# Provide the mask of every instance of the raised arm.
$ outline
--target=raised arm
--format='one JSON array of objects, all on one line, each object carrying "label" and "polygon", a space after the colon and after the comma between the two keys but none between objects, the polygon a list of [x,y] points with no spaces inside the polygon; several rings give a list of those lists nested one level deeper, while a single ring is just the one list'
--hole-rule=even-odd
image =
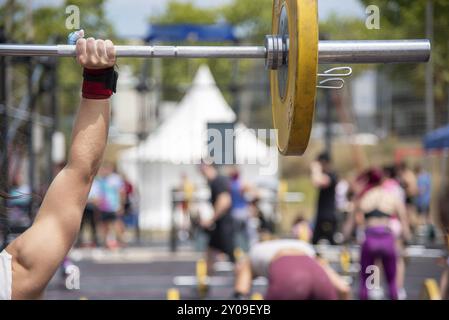
[{"label": "raised arm", "polygon": [[[83,97],[89,96],[90,99],[82,98],[73,129],[69,156],[67,165],[56,177],[49,188],[33,225],[24,233],[9,245],[6,250],[12,257],[12,299],[33,299],[40,298],[48,283],[69,251],[78,233],[88,194],[94,178],[101,163],[107,140],[110,112],[110,102],[108,96],[94,96],[91,91],[87,95],[83,86]],[[77,61],[85,68],[101,73],[115,64],[115,54],[114,47],[111,41],[94,40],[90,38],[77,40]]]},{"label": "raised arm", "polygon": [[311,180],[313,185],[318,188],[324,188],[328,187],[331,183],[331,179],[330,176],[326,174],[323,170],[322,165],[318,162],[312,162],[310,166],[311,170]]}]

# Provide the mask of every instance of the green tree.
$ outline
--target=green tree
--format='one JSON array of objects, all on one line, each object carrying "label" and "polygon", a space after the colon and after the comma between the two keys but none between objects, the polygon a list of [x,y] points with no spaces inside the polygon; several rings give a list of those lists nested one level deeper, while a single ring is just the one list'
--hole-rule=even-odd
[{"label": "green tree", "polygon": [[264,36],[271,33],[272,17],[272,0],[235,0],[229,4],[223,7],[221,11],[226,21],[244,30],[245,32],[245,39],[251,41],[256,41],[256,43],[260,44],[264,41]]},{"label": "green tree", "polygon": [[[185,92],[185,88],[191,83],[195,72],[201,64],[207,63],[210,66],[218,85],[226,89],[231,82],[233,61],[224,59],[181,59],[175,60],[167,59],[162,61],[162,66],[163,74],[162,78],[163,92],[162,98],[166,100],[172,100],[176,101],[180,100]],[[150,23],[157,24],[203,24],[205,25],[217,23],[221,17],[221,8],[206,9],[197,7],[191,2],[186,3],[172,0],[168,3],[165,13],[158,16],[150,17]],[[226,90],[224,94],[230,104],[233,102],[232,95]],[[187,45],[205,45],[205,43],[200,43],[193,41],[189,41]],[[214,43],[207,43],[207,45],[214,45]],[[225,45],[221,42],[219,45]]]},{"label": "green tree", "polygon": [[[240,44],[249,43],[259,45],[263,43],[265,34],[269,34],[271,27],[271,18],[272,0],[235,0],[226,6],[209,9],[199,8],[191,2],[186,3],[172,0],[168,5],[164,14],[154,17],[150,17],[150,22],[157,24],[181,24],[185,23],[196,24],[213,24],[219,22],[226,22],[233,25],[236,29]],[[173,90],[175,88],[183,88],[191,82],[195,72],[200,64],[207,63],[210,67],[214,76],[226,99],[230,105],[234,106],[235,98],[234,93],[228,90],[233,80],[234,61],[229,59],[200,59],[196,60],[163,60],[163,87],[172,89],[163,91],[163,99],[178,101],[184,95],[184,90]],[[235,78],[238,84],[258,83],[262,81],[250,72],[256,68],[263,68],[263,61],[241,60],[238,64],[238,73]],[[268,98],[260,112],[255,113],[262,123],[263,128],[271,126],[271,113],[270,102]],[[213,43],[201,43],[189,42],[189,45],[215,45]],[[217,43],[216,45],[226,45],[225,43]],[[232,42],[227,45],[234,45]],[[266,90],[265,87],[259,90]]]},{"label": "green tree", "polygon": [[207,24],[212,24],[216,22],[220,13],[215,9],[206,9],[197,7],[191,2],[179,2],[174,0],[170,0],[167,5],[166,12],[163,16],[154,16],[150,19],[152,23],[157,24],[177,24],[184,23]]},{"label": "green tree", "polygon": [[[75,5],[79,7],[80,11],[80,26],[86,31],[86,35],[96,37],[109,38],[114,39],[114,35],[113,28],[106,18],[104,10],[105,0],[67,0],[59,6],[47,6],[39,7],[31,11],[27,9],[28,2],[26,0],[18,1],[10,1],[4,3],[0,8],[0,26],[4,26],[7,20],[11,18],[11,29],[7,36],[9,42],[24,43],[30,42],[35,43],[65,43],[67,36],[72,30],[66,29],[66,20],[68,16],[65,9],[69,5]],[[77,106],[75,102],[79,99],[80,81],[80,70],[73,59],[60,59],[58,63],[58,81],[59,87],[58,94],[58,98],[61,116],[72,116]],[[20,78],[20,74],[23,73],[23,66],[18,65],[14,67],[14,78]],[[15,86],[15,92],[21,92],[27,81],[24,81]]]},{"label": "green tree", "polygon": [[[426,22],[426,1],[388,0],[378,0],[374,3],[380,8],[381,18],[381,28],[378,30],[370,30],[365,33],[367,37],[391,39],[425,38]],[[432,61],[435,71],[434,78],[436,110],[442,114],[448,103],[448,96],[447,92],[449,85],[449,41],[447,35],[449,28],[449,1],[445,0],[433,0],[434,10],[434,40],[432,44]],[[412,69],[408,66],[398,66],[394,68],[395,75],[404,79],[409,79],[415,87],[418,93],[423,95],[424,81],[424,72],[425,68],[422,64],[416,70]],[[371,0],[360,0],[365,5],[373,4]],[[437,121],[443,118],[437,116]]]}]

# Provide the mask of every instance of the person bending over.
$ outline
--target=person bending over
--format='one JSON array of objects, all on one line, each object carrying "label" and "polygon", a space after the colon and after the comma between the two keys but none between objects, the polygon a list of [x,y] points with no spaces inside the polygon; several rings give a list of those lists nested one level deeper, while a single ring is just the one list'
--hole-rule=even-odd
[{"label": "person bending over", "polygon": [[0,299],[41,299],[47,285],[76,240],[89,191],[93,180],[101,163],[107,140],[110,112],[110,97],[115,90],[115,82],[117,78],[114,67],[116,61],[114,45],[111,41],[96,40],[92,38],[84,39],[82,33],[76,43],[77,62],[84,68],[83,94],[73,129],[71,146],[67,164],[55,178],[48,189],[33,225],[25,232],[10,244],[6,248],[0,255]]},{"label": "person bending over", "polygon": [[236,280],[234,290],[234,297],[238,299],[247,297],[251,290],[253,278],[262,276],[268,278],[268,288],[265,296],[265,300],[333,300],[350,298],[350,288],[340,276],[324,261],[317,257],[313,246],[302,240],[272,240],[259,243],[253,246],[248,256],[239,262],[236,267]]}]

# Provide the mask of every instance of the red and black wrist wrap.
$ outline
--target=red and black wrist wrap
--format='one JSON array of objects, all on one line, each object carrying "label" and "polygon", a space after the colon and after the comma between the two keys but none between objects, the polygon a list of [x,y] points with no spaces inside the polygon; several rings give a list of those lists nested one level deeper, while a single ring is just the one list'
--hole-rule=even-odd
[{"label": "red and black wrist wrap", "polygon": [[90,99],[106,99],[113,95],[112,94],[116,92],[116,87],[118,78],[118,74],[113,67],[105,69],[92,69],[84,68],[83,77],[84,79],[82,87],[82,94],[83,98]]}]

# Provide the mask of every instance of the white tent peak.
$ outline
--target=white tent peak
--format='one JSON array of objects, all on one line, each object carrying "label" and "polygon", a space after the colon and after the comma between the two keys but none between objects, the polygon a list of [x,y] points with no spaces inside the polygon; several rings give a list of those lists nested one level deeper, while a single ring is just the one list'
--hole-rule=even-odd
[{"label": "white tent peak", "polygon": [[[207,130],[210,123],[235,123],[236,115],[217,87],[208,66],[204,65],[199,68],[192,84],[172,115],[168,118],[142,143],[121,153],[119,165],[131,181],[138,186],[139,193],[146,196],[141,197],[140,212],[140,227],[167,230],[170,225],[172,209],[171,205],[173,188],[179,185],[181,175],[186,173],[197,186],[203,185],[204,181],[199,172],[196,164],[207,154],[208,148]],[[240,165],[242,176],[246,181],[256,181],[260,179],[261,169],[277,163],[277,152],[275,148],[266,145],[264,141],[259,140],[256,133],[247,129],[243,124],[237,122],[235,134],[235,153],[236,159]],[[275,178],[276,172],[269,177]]]},{"label": "white tent peak", "polygon": [[123,153],[123,156],[144,158],[148,161],[158,161],[165,162],[182,161],[187,162],[193,159],[201,159],[206,147],[207,136],[205,136],[208,123],[225,122],[234,122],[236,119],[236,115],[226,101],[220,91],[217,87],[211,72],[207,65],[202,65],[198,70],[194,78],[193,84],[188,90],[173,115],[160,125],[156,131],[148,137],[144,143],[134,148],[129,149]]},{"label": "white tent peak", "polygon": [[[193,80],[192,86],[188,90],[179,104],[179,111],[173,118],[180,117],[194,120],[194,118],[202,118],[201,122],[205,123],[210,122],[231,122],[236,120],[236,116],[234,112],[226,101],[216,84],[215,80],[208,66],[206,65],[201,65],[196,74]],[[189,127],[193,123],[186,122]],[[172,119],[173,122],[178,120]]]},{"label": "white tent peak", "polygon": [[216,84],[215,80],[211,72],[209,67],[204,64],[199,67],[199,68],[193,80],[193,87],[198,86],[215,86]]}]

